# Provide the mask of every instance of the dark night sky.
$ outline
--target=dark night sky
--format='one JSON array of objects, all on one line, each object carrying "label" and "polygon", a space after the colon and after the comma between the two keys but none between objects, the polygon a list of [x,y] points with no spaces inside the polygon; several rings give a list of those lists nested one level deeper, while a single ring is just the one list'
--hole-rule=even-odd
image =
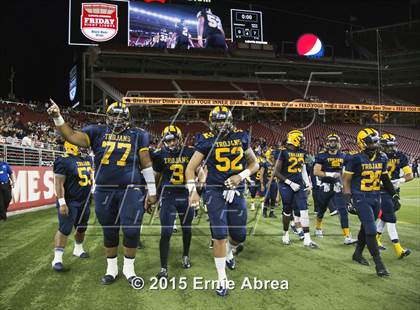
[{"label": "dark night sky", "polygon": [[[46,100],[51,96],[64,104],[68,97],[68,75],[75,51],[80,53],[80,48],[76,49],[67,45],[68,5],[68,0],[2,0],[1,37],[0,97],[6,98],[10,87],[8,80],[12,64],[16,72],[15,81],[15,92],[18,98]],[[252,8],[264,12],[264,24],[265,40],[270,42],[277,41],[295,41],[299,35],[305,32],[311,32],[318,33],[329,44],[335,45],[338,51],[344,42],[344,32],[351,27],[347,24],[351,15],[358,17],[354,24],[365,27],[373,27],[408,21],[409,9],[409,0],[381,1],[374,0],[364,1],[360,0],[348,1],[314,1],[254,0]],[[213,0],[212,7],[216,8],[220,2],[223,8],[248,8],[249,1]],[[420,19],[420,7],[418,3],[413,6],[413,19]]]}]

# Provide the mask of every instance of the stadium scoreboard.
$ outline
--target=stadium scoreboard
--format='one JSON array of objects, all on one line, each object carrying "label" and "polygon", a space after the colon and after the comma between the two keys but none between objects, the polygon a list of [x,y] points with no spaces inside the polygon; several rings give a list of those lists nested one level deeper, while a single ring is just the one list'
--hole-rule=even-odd
[{"label": "stadium scoreboard", "polygon": [[237,9],[231,9],[231,34],[232,40],[242,42],[248,43],[252,43],[267,44],[263,39],[263,32],[262,11],[256,11]]}]

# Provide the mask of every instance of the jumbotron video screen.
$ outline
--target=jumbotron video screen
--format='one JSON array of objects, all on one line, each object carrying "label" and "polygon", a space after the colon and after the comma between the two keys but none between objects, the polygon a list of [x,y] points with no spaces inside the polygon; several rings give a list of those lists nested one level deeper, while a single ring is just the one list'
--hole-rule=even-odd
[{"label": "jumbotron video screen", "polygon": [[372,1],[172,0],[22,0],[2,2],[2,35],[0,85],[0,310],[29,309],[244,309],[414,309],[420,306],[420,1]]}]

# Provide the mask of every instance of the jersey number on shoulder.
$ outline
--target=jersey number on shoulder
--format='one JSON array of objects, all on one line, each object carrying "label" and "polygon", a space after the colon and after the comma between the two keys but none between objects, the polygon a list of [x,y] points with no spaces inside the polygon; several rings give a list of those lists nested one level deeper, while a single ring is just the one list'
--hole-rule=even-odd
[{"label": "jersey number on shoulder", "polygon": [[[217,170],[221,172],[226,172],[231,170],[236,171],[242,171],[243,169],[243,165],[239,163],[242,158],[243,158],[244,154],[242,147],[236,147],[230,148],[232,149],[225,147],[227,148],[216,148],[215,152],[215,156],[218,163],[221,163],[216,165]],[[232,154],[233,155],[237,155],[237,157],[232,160],[228,156]]]},{"label": "jersey number on shoulder", "polygon": [[298,173],[302,172],[302,166],[304,162],[304,158],[300,157],[299,158],[295,157],[290,157],[288,160],[289,163],[288,168],[288,172],[291,173]]},{"label": "jersey number on shoulder", "polygon": [[77,172],[78,170],[78,175],[80,179],[79,184],[80,186],[84,187],[88,185],[92,185],[92,173],[93,171],[91,167],[78,167]]},{"label": "jersey number on shoulder", "polygon": [[103,141],[102,146],[102,147],[106,149],[106,151],[101,161],[101,165],[102,164],[108,165],[110,163],[109,159],[111,155],[115,149],[116,146],[117,148],[118,149],[125,149],[125,151],[123,155],[120,160],[117,161],[117,165],[120,166],[124,166],[126,165],[126,161],[131,150],[131,144],[127,143],[116,142],[110,141]]},{"label": "jersey number on shoulder", "polygon": [[207,14],[208,23],[209,27],[214,28],[218,27],[219,23],[218,19],[215,15]]},{"label": "jersey number on shoulder", "polygon": [[381,170],[374,171],[368,170],[367,171],[363,171],[361,174],[362,178],[361,181],[361,190],[364,191],[376,191],[380,190],[380,180],[382,172]]},{"label": "jersey number on shoulder", "polygon": [[176,185],[183,184],[184,182],[184,166],[181,164],[173,164],[170,166],[170,170],[173,171],[172,174],[171,180],[170,181],[171,183]]}]

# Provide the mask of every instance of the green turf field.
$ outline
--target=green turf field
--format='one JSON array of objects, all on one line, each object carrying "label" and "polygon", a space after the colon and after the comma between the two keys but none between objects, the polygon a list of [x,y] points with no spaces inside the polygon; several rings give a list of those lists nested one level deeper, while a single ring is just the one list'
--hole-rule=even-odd
[{"label": "green turf field", "polygon": [[[420,183],[418,179],[402,187],[402,208],[398,214],[399,221],[398,228],[402,245],[413,250],[412,255],[402,260],[397,260],[386,233],[383,239],[388,248],[383,254],[384,261],[391,273],[391,278],[383,279],[377,277],[373,266],[365,267],[351,261],[353,246],[343,246],[338,217],[327,216],[324,227],[325,237],[317,241],[321,250],[311,250],[303,248],[302,243],[292,236],[293,244],[288,247],[282,245],[280,234],[281,228],[280,219],[259,219],[255,229],[255,235],[248,236],[245,249],[237,259],[238,267],[234,272],[228,271],[228,276],[240,287],[245,276],[256,277],[263,280],[288,280],[288,290],[232,290],[227,298],[218,298],[213,290],[192,290],[193,277],[203,277],[207,279],[217,279],[211,251],[208,247],[208,226],[204,215],[194,228],[191,249],[192,268],[186,271],[180,267],[181,245],[181,233],[174,234],[171,245],[170,265],[170,276],[187,277],[188,288],[184,290],[149,290],[149,279],[159,271],[158,234],[158,218],[149,226],[145,225],[142,238],[146,246],[145,250],[139,250],[136,263],[137,274],[147,280],[144,290],[133,290],[121,276],[113,286],[100,285],[100,279],[106,269],[103,254],[101,231],[97,226],[88,229],[85,247],[91,254],[91,259],[83,260],[71,256],[73,241],[69,245],[64,257],[64,263],[72,270],[59,274],[51,269],[53,238],[57,225],[55,210],[51,209],[12,217],[5,223],[0,223],[0,309],[115,309],[119,308],[132,309],[300,309],[420,309]],[[351,215],[352,231],[356,235],[358,219]],[[254,227],[253,212],[249,214],[249,228]],[[150,216],[146,215],[144,223],[150,223]],[[316,222],[311,214],[311,227]],[[370,259],[366,249],[365,256]],[[122,269],[122,258],[119,262]]]}]

